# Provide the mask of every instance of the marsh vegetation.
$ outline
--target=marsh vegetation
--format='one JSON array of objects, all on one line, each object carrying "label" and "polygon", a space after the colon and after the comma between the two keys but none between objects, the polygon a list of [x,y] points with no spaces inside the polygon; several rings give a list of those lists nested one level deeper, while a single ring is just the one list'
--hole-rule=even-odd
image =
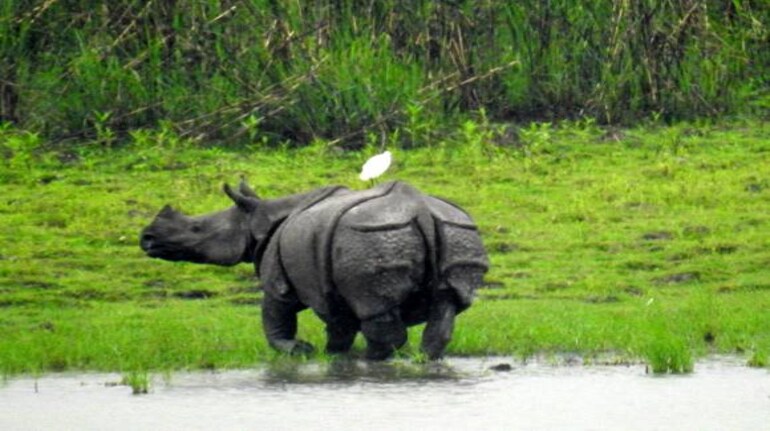
[{"label": "marsh vegetation", "polygon": [[[589,360],[645,361],[653,372],[689,372],[696,358],[709,353],[737,353],[753,366],[767,366],[770,346],[770,127],[766,124],[770,95],[770,7],[766,2],[705,0],[460,2],[244,1],[6,1],[0,10],[0,374],[83,369],[124,371],[127,383],[141,391],[151,370],[247,367],[279,358],[265,343],[258,318],[262,293],[250,267],[220,268],[149,260],[137,246],[138,232],[164,204],[171,203],[189,213],[203,213],[228,206],[220,186],[244,176],[268,199],[333,183],[363,188],[356,176],[366,158],[389,148],[394,163],[382,179],[406,180],[426,192],[454,200],[476,217],[493,265],[473,307],[459,319],[449,355],[529,355],[574,352]],[[300,336],[321,346],[324,331],[316,319],[303,313]],[[419,345],[419,328],[415,328],[411,346]]]}]

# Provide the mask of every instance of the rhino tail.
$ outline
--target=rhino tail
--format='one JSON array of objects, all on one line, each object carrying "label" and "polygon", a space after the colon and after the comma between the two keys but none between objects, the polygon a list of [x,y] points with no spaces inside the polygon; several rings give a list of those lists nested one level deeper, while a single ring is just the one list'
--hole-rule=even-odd
[{"label": "rhino tail", "polygon": [[433,223],[433,233],[434,239],[431,243],[435,257],[436,289],[448,289],[455,293],[458,302],[458,312],[470,306],[476,289],[481,285],[489,264],[477,227],[469,215],[460,208],[450,202],[433,197],[428,197],[430,212]]},{"label": "rhino tail", "polygon": [[432,289],[437,289],[440,281],[439,254],[438,227],[429,202],[430,197],[424,194],[407,183],[399,182],[395,182],[388,193],[401,193],[406,195],[414,202],[420,202],[414,216],[411,221],[421,235],[426,252],[426,278]]},{"label": "rhino tail", "polygon": [[432,289],[437,289],[440,281],[439,271],[440,272],[438,261],[439,259],[439,245],[437,240],[438,236],[436,220],[432,216],[429,211],[421,212],[417,215],[416,220],[417,226],[423,237],[426,251],[426,266],[427,272],[426,277]]}]

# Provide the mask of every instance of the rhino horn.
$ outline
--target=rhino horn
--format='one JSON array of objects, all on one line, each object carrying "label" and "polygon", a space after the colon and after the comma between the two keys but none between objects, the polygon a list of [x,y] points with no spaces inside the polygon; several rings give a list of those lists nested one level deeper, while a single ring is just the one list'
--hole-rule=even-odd
[{"label": "rhino horn", "polygon": [[259,204],[259,200],[257,198],[245,195],[240,191],[233,190],[228,184],[224,184],[223,188],[225,193],[231,198],[238,207],[247,212],[251,212],[255,210]]}]

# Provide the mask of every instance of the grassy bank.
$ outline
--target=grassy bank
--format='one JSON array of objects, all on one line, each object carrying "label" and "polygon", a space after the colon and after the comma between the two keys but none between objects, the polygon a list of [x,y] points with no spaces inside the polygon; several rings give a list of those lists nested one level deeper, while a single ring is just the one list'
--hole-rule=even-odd
[{"label": "grassy bank", "polygon": [[[601,129],[590,123],[538,124],[494,134],[488,124],[470,122],[453,138],[421,149],[403,150],[393,147],[395,163],[385,178],[407,180],[425,191],[452,199],[467,209],[478,222],[493,265],[473,307],[460,316],[449,355],[516,354],[571,352],[589,356],[611,353],[622,359],[644,360],[660,371],[686,371],[696,356],[709,353],[739,353],[756,365],[766,364],[770,350],[770,179],[770,127],[763,123],[701,124],[665,128]],[[261,195],[274,197],[332,183],[363,188],[356,176],[361,163],[377,149],[346,153],[320,142],[302,149],[245,147],[232,151],[191,146],[167,130],[156,133],[135,132],[126,146],[109,150],[95,142],[70,153],[47,145],[36,136],[5,129],[0,137],[2,151],[0,219],[0,374],[86,369],[127,371],[250,366],[276,358],[264,341],[258,316],[261,293],[251,267],[222,268],[150,260],[137,247],[137,233],[166,202],[190,213],[208,212],[229,205],[220,185],[245,175]],[[324,331],[314,315],[302,313],[300,335],[321,347]],[[417,327],[409,344],[414,352],[419,340]]]}]

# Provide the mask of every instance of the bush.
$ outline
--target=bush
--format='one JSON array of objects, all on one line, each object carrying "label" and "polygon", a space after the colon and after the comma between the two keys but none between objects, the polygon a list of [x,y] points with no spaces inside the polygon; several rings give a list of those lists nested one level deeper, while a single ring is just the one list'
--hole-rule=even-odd
[{"label": "bush", "polygon": [[257,135],[270,141],[309,143],[318,137],[343,139],[349,145],[363,146],[366,134],[403,129],[405,138],[414,140],[414,112],[433,124],[483,108],[492,120],[589,117],[604,123],[628,123],[653,116],[667,121],[750,111],[768,105],[770,66],[769,34],[770,4],[760,1],[725,2],[713,0],[555,1],[492,2],[477,0],[450,2],[421,0],[410,2],[303,1],[247,0],[108,1],[84,0],[37,2],[6,0],[0,10],[0,122],[9,121],[50,138],[93,138],[109,129],[119,139],[135,128],[155,128],[161,120],[169,121],[181,136],[202,140],[253,140]]}]

